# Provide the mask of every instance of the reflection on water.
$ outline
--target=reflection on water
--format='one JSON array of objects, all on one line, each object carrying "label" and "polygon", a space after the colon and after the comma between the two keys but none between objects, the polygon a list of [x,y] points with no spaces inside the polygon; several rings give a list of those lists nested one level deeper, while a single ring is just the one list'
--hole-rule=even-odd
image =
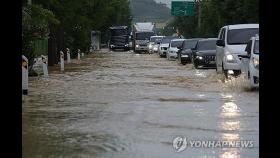
[{"label": "reflection on water", "polygon": [[240,115],[240,108],[233,102],[225,102],[223,106],[222,105],[222,109],[221,116],[224,117],[235,117]]},{"label": "reflection on water", "polygon": [[233,133],[223,133],[222,135],[222,139],[225,141],[238,141],[240,138],[239,134]]},{"label": "reflection on water", "polygon": [[206,75],[205,71],[201,71],[196,69],[195,74],[195,76],[200,77],[206,77]]},{"label": "reflection on water", "polygon": [[231,149],[230,149],[224,152],[220,155],[220,158],[240,158],[240,153],[238,149],[233,148]]},{"label": "reflection on water", "polygon": [[[238,132],[240,129],[240,121],[234,119],[240,116],[240,109],[236,103],[235,104],[233,95],[229,94],[222,94],[222,99],[226,99],[226,102],[222,105],[222,109],[220,115],[224,118],[221,123],[220,128],[227,131],[232,131],[232,133],[222,133],[222,137],[221,135],[223,141],[238,141],[240,140],[240,136]],[[222,152],[221,153],[220,158],[240,158],[240,149],[236,148],[227,148]]]},{"label": "reflection on water", "polygon": [[222,122],[221,125],[222,129],[227,130],[233,131],[231,130],[235,131],[233,130],[239,130],[240,128],[240,121],[225,121],[227,122]]},{"label": "reflection on water", "polygon": [[222,98],[225,99],[232,99],[233,97],[233,95],[231,94],[221,94]]}]

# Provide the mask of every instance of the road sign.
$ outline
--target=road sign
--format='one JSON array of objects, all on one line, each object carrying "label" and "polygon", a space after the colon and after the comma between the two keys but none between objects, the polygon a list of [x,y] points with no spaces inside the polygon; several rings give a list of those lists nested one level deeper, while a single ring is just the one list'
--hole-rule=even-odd
[{"label": "road sign", "polygon": [[195,2],[193,1],[172,1],[171,6],[171,14],[174,16],[193,16],[194,14]]}]

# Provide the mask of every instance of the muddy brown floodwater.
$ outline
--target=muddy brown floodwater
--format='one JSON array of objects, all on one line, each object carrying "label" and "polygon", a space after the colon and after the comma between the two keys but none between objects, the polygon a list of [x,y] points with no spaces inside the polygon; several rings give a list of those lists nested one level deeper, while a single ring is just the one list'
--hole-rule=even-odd
[{"label": "muddy brown floodwater", "polygon": [[[175,61],[168,61],[164,58],[159,58],[157,54],[136,54],[132,52],[111,52],[104,50],[100,52],[88,55],[79,62],[74,60],[72,64],[65,64],[65,72],[61,72],[58,66],[50,67],[48,80],[37,76],[29,79],[29,95],[23,97],[22,106],[22,139],[23,158],[58,158],[62,157],[73,158],[161,158],[167,157],[192,158],[241,158],[246,157],[255,158],[259,157],[259,92],[248,90],[240,80],[236,79],[225,81],[212,69],[195,69],[189,64],[182,66]],[[173,139],[179,136],[184,137],[188,140],[213,141],[227,141],[238,142],[246,140],[254,142],[250,148],[233,147],[214,147],[192,146],[188,144],[185,150],[178,152],[173,148]]]}]

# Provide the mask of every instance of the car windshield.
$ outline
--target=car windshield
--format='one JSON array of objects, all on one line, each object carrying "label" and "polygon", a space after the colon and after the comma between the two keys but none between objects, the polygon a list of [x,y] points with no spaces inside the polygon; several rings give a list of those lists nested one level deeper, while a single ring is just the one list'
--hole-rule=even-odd
[{"label": "car windshield", "polygon": [[197,43],[197,40],[186,40],[184,43],[183,49],[191,49],[195,47]]},{"label": "car windshield", "polygon": [[150,42],[157,42],[161,40],[163,38],[161,37],[151,37]]},{"label": "car windshield", "polygon": [[181,47],[183,42],[184,41],[172,41],[171,43],[171,47]]},{"label": "car windshield", "polygon": [[259,40],[257,40],[255,41],[254,50],[254,54],[259,54]]},{"label": "car windshield", "polygon": [[114,36],[119,36],[128,35],[128,31],[125,29],[112,29],[111,31],[111,35]]},{"label": "car windshield", "polygon": [[206,41],[199,41],[198,44],[197,49],[198,51],[203,50],[215,50],[216,48],[216,40],[208,40]]},{"label": "car windshield", "polygon": [[136,33],[136,39],[139,40],[149,40],[152,35],[153,37],[154,33],[155,32],[138,32],[140,33]]},{"label": "car windshield", "polygon": [[227,39],[227,43],[230,45],[236,45],[245,44],[249,41],[251,37],[257,35],[255,34],[259,34],[259,29],[257,28],[249,28],[245,29],[237,29],[229,30],[228,32]]},{"label": "car windshield", "polygon": [[171,42],[172,38],[173,39],[175,38],[169,37],[167,38],[163,38],[161,42],[162,44],[166,44]]}]

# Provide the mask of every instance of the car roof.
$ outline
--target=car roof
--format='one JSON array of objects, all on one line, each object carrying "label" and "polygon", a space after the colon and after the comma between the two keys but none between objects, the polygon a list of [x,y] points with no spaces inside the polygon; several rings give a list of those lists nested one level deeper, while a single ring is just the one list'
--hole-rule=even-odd
[{"label": "car roof", "polygon": [[172,39],[171,42],[174,41],[184,41],[186,39]]},{"label": "car roof", "polygon": [[228,27],[229,30],[235,29],[239,29],[254,28],[259,28],[259,24],[237,24],[233,25],[228,25],[223,27]]},{"label": "car roof", "polygon": [[165,36],[162,38],[167,39],[178,39],[178,37],[174,36]]},{"label": "car roof", "polygon": [[205,38],[186,38],[186,40],[196,40],[199,39],[197,40],[203,39]]},{"label": "car roof", "polygon": [[156,37],[165,37],[163,36],[151,36],[151,38]]},{"label": "car roof", "polygon": [[137,31],[134,33],[155,33],[152,31]]},{"label": "car roof", "polygon": [[200,40],[205,38],[187,38],[189,39],[184,39],[188,41],[191,40]]},{"label": "car roof", "polygon": [[203,39],[198,40],[200,41],[207,41],[218,40],[218,38],[207,38]]},{"label": "car roof", "polygon": [[112,26],[114,27],[109,27],[109,29],[127,29],[129,27],[127,26]]}]

